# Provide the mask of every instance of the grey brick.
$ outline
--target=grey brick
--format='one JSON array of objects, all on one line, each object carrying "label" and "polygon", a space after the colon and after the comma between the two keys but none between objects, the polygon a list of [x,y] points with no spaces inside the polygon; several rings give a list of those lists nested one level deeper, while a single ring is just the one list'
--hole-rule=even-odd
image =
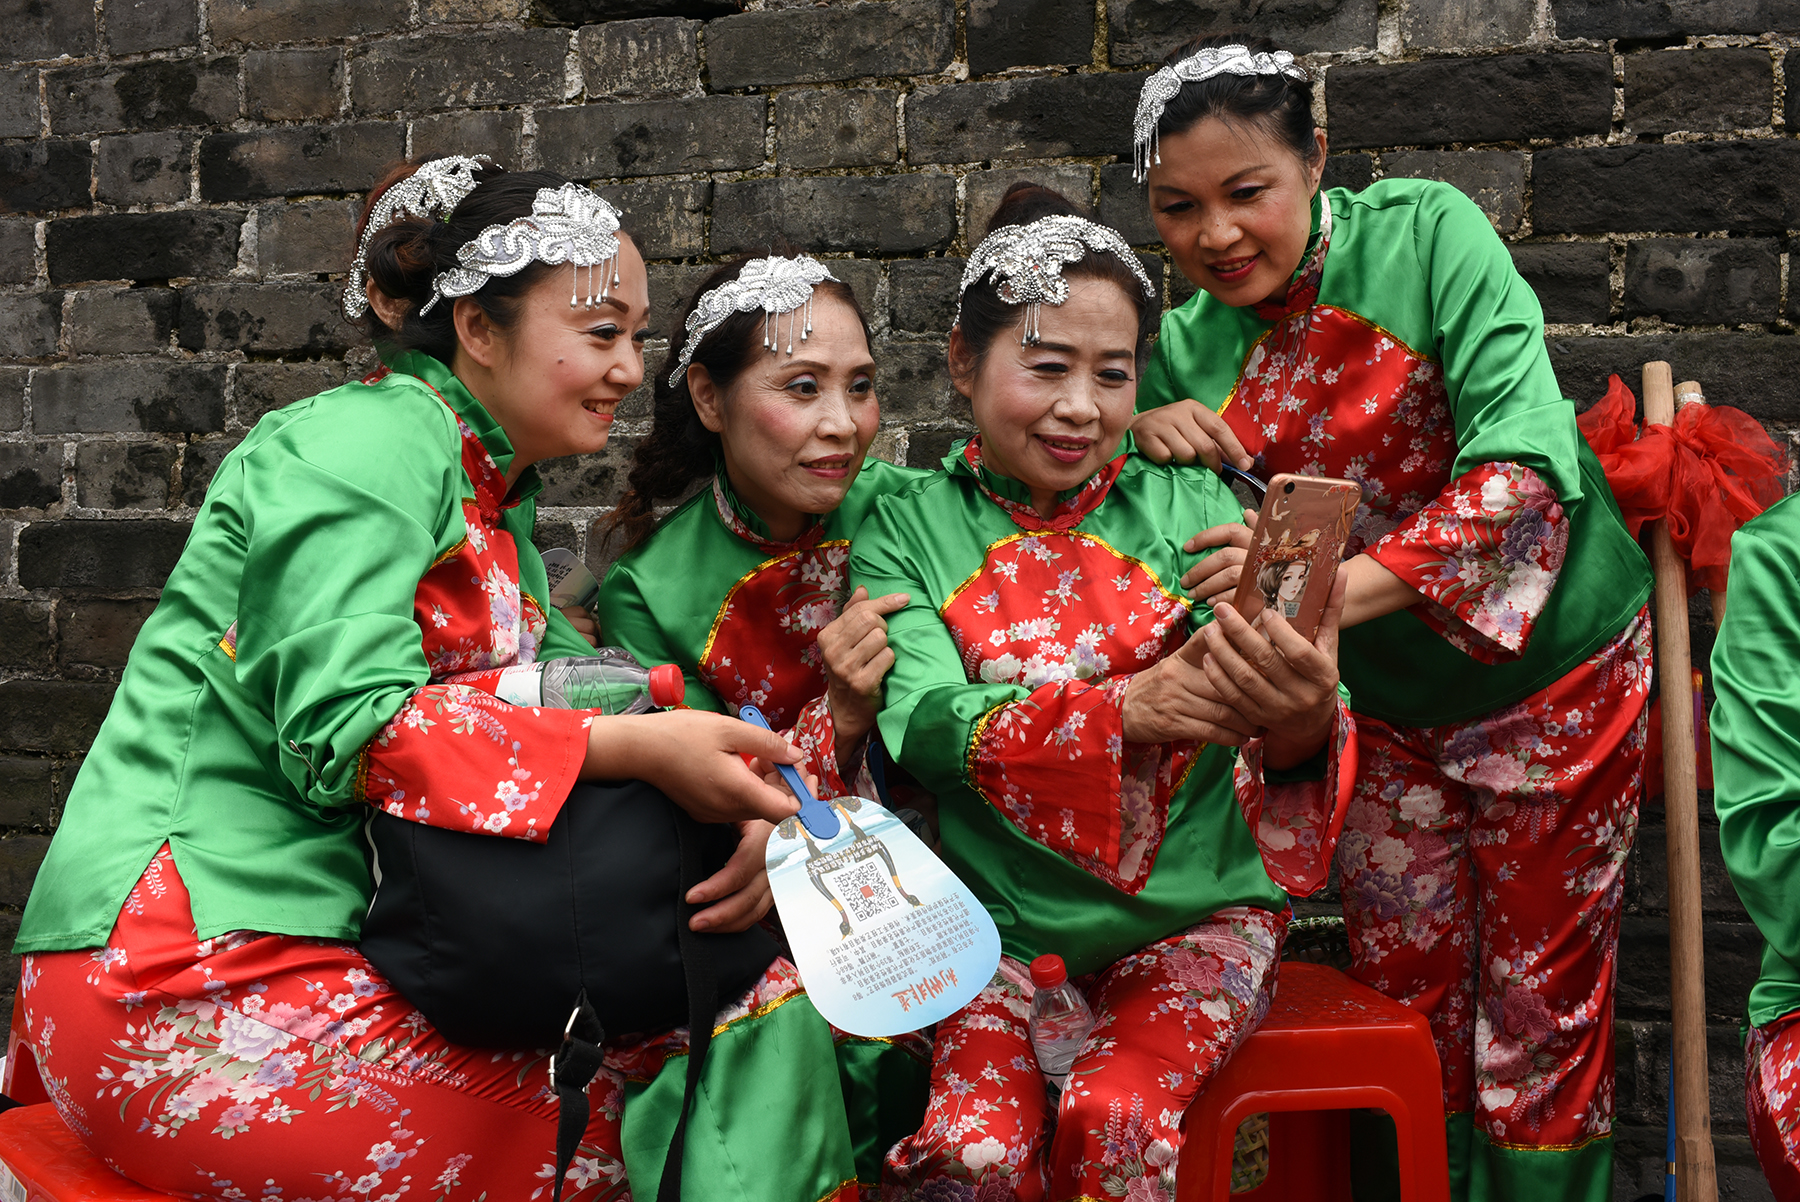
[{"label": "grey brick", "polygon": [[1509,247],[1516,268],[1535,292],[1548,322],[1571,323],[1604,323],[1610,320],[1610,267],[1608,247],[1602,243],[1546,243],[1542,244],[1515,244]]},{"label": "grey brick", "polygon": [[699,65],[696,33],[700,22],[673,18],[652,18],[609,22],[580,29],[576,40],[588,99],[662,98],[689,95],[700,92]]},{"label": "grey brick", "polygon": [[598,191],[621,209],[625,230],[636,242],[641,254],[648,259],[692,257],[705,254],[704,234],[706,213],[712,192],[712,184],[706,180],[653,180],[645,182],[601,187]]},{"label": "grey brick", "polygon": [[545,485],[538,504],[546,506],[601,506],[614,504],[624,492],[632,456],[642,437],[615,434],[599,454],[544,460],[537,465]]},{"label": "grey brick", "polygon": [[[719,264],[650,264],[647,269],[651,300],[649,327],[657,338],[672,339],[683,332],[677,316],[682,307],[703,281],[717,268]],[[623,409],[631,400],[629,396],[622,404],[618,416],[625,417]],[[647,382],[654,377],[647,368]],[[646,406],[643,416],[650,416]],[[645,405],[649,404],[646,390]]]},{"label": "grey brick", "polygon": [[[0,668],[42,671],[50,667],[55,648],[50,627],[51,606],[43,602],[20,600],[0,600]],[[0,825],[15,825],[4,818],[11,773],[17,762],[11,757],[0,757]],[[42,780],[45,798],[48,799],[50,779],[46,761]]]},{"label": "grey brick", "polygon": [[97,197],[101,202],[118,205],[175,203],[188,199],[191,189],[194,141],[192,135],[178,132],[153,132],[101,138],[95,166]]},{"label": "grey brick", "polygon": [[535,14],[544,22],[573,26],[583,26],[620,20],[659,17],[694,18],[704,19],[736,13],[743,7],[739,0],[539,0],[534,7]]},{"label": "grey brick", "polygon": [[1007,190],[1016,182],[1036,183],[1058,191],[1084,210],[1090,209],[1093,183],[1091,168],[1073,163],[1030,167],[1004,168],[972,172],[965,177],[964,202],[966,240],[971,248],[985,236],[991,218]]},{"label": "grey brick", "polygon": [[233,437],[214,437],[194,440],[187,446],[183,455],[181,477],[181,504],[197,507],[203,503],[207,491],[224,457],[239,445],[240,439]]},{"label": "grey brick", "polygon": [[76,365],[36,371],[31,381],[34,426],[41,433],[142,431],[179,433],[223,429],[226,364],[180,364],[150,361],[134,361]]},{"label": "grey brick", "polygon": [[208,6],[208,31],[215,44],[222,45],[241,42],[268,45],[282,42],[327,40],[385,33],[404,26],[409,16],[410,0],[212,0]]},{"label": "grey brick", "polygon": [[[1750,987],[1758,975],[1763,940],[1750,922],[1707,921],[1704,930],[1707,1015],[1715,1021],[1730,1022],[1742,1017]],[[1669,1006],[1669,943],[1665,919],[1626,916],[1622,921],[1618,961],[1632,970],[1620,974],[1615,1004],[1623,1011],[1667,1011]],[[1735,1081],[1738,1103],[1742,1101],[1741,1063]]]},{"label": "grey brick", "polygon": [[1623,310],[1628,317],[1654,314],[1674,324],[1772,322],[1779,313],[1780,273],[1778,242],[1768,239],[1656,239],[1631,242],[1627,248]]},{"label": "grey brick", "polygon": [[264,275],[334,273],[346,271],[354,255],[353,237],[357,206],[353,202],[341,200],[322,200],[293,203],[277,201],[258,209],[258,265]]},{"label": "grey brick", "polygon": [[715,185],[711,238],[713,252],[725,254],[756,250],[775,236],[821,251],[873,252],[888,255],[943,247],[955,234],[955,180],[945,175],[915,174],[900,176],[835,177],[786,177],[722,182]]},{"label": "grey brick", "polygon": [[580,528],[579,523],[557,519],[548,519],[540,515],[536,520],[531,537],[532,545],[541,553],[555,547],[576,551],[580,544]]},{"label": "grey brick", "polygon": [[867,323],[872,326],[876,325],[879,313],[875,304],[881,277],[881,264],[869,259],[845,258],[825,259],[826,265],[832,274],[851,289]]},{"label": "grey brick", "polygon": [[1564,0],[1550,0],[1555,37],[1566,39],[1664,39],[1689,34],[1756,34],[1772,32],[1800,32],[1800,3],[1790,0]]},{"label": "grey brick", "polygon": [[366,191],[390,163],[404,154],[404,126],[395,122],[365,122],[327,127],[303,127],[208,135],[200,145],[200,181],[202,198],[212,201],[260,199],[272,196]]},{"label": "grey brick", "polygon": [[1702,48],[1693,50],[1644,52],[1624,56],[1625,125],[1632,133],[1719,132],[1767,126],[1772,123],[1773,63],[1768,50]]},{"label": "grey brick", "polygon": [[1133,178],[1133,166],[1121,163],[1100,167],[1100,187],[1098,220],[1118,230],[1131,245],[1140,246],[1160,243],[1160,238],[1150,214],[1145,188]]},{"label": "grey brick", "polygon": [[531,5],[528,0],[423,0],[420,9],[421,18],[426,24],[510,21],[526,21],[530,16]]},{"label": "grey brick", "polygon": [[81,56],[93,52],[97,46],[95,12],[91,0],[7,0],[0,12],[9,36],[9,56],[15,61],[49,59],[64,55]]},{"label": "grey brick", "polygon": [[0,430],[17,431],[23,426],[25,388],[30,375],[30,369],[23,367],[0,367]]},{"label": "grey brick", "polygon": [[137,132],[183,126],[206,126],[230,123],[238,117],[238,58],[226,56],[202,59],[158,60],[119,67],[103,64],[47,71],[45,85],[52,132],[62,136],[123,131]]},{"label": "grey brick", "polygon": [[169,49],[200,44],[197,0],[102,0],[108,46],[114,55]]},{"label": "grey brick", "polygon": [[47,758],[20,756],[0,756],[0,826],[48,828],[54,824],[57,810],[52,783],[53,761]]},{"label": "grey brick", "polygon": [[4,218],[0,216],[0,284],[15,284],[30,283],[36,279],[36,250],[35,221]]},{"label": "grey brick", "polygon": [[[1645,807],[1626,874],[1635,879],[1636,904],[1644,910],[1666,913],[1669,906],[1666,825],[1663,811],[1657,807]],[[1701,898],[1704,915],[1744,921],[1747,915],[1727,872],[1721,852],[1719,828],[1714,821],[1704,820],[1698,824]]]},{"label": "grey brick", "polygon": [[315,354],[343,350],[361,340],[339,309],[342,284],[306,282],[302,283],[227,284],[195,285],[182,290],[176,340],[184,349],[199,351],[239,350],[256,353]]},{"label": "grey brick", "polygon": [[1537,152],[1533,156],[1533,226],[1538,232],[1711,231],[1775,232],[1800,225],[1800,144],[1782,139],[1590,148],[1555,148]]},{"label": "grey brick", "polygon": [[105,669],[122,669],[140,628],[155,607],[156,601],[145,599],[115,600],[93,598],[89,599],[60,599],[56,605],[56,619],[60,642],[60,659],[63,664]]},{"label": "grey brick", "polygon": [[[48,851],[49,837],[40,835],[20,835],[0,839],[0,904],[22,907],[28,898],[38,869]],[[0,722],[9,717],[14,699],[10,693],[0,696]],[[46,725],[40,717],[27,728],[35,731],[45,729]],[[39,685],[51,682],[31,682]]]},{"label": "grey brick", "polygon": [[936,470],[950,453],[954,445],[971,436],[976,431],[966,422],[959,426],[924,429],[912,429],[909,433],[907,462],[909,466]]},{"label": "grey brick", "polygon": [[103,509],[158,509],[167,507],[170,495],[170,480],[178,454],[177,448],[169,443],[123,442],[89,442],[78,445],[75,471],[78,503],[83,507]]},{"label": "grey brick", "polygon": [[1388,176],[1437,180],[1451,184],[1468,196],[1486,213],[1497,232],[1505,236],[1517,232],[1522,221],[1525,172],[1523,155],[1509,151],[1413,151],[1388,153],[1383,156],[1384,173]]},{"label": "grey brick", "polygon": [[963,162],[1001,158],[1035,158],[1130,153],[1131,124],[1144,76],[1133,73],[1074,75],[919,87],[909,96],[907,107],[908,158],[914,163]]},{"label": "grey brick", "polygon": [[1326,90],[1330,140],[1334,148],[1499,141],[1609,133],[1614,94],[1609,56],[1593,53],[1550,54],[1534,53],[1389,64],[1347,64],[1333,67],[1327,76]]},{"label": "grey brick", "polygon": [[[188,523],[161,519],[125,520],[71,520],[32,523],[19,533],[19,580],[26,589],[54,588],[76,592],[117,592],[162,587],[180,555],[190,529]],[[54,750],[85,751],[87,742],[67,745],[24,744]],[[0,747],[12,724],[0,722]]]},{"label": "grey brick", "polygon": [[524,114],[520,111],[483,110],[445,113],[417,118],[411,122],[413,156],[417,158],[431,155],[485,153],[504,166],[515,167],[520,163]]},{"label": "grey brick", "polygon": [[46,234],[46,247],[51,283],[60,285],[91,280],[122,279],[144,280],[223,275],[235,268],[242,213],[216,210],[73,217],[50,222]]},{"label": "grey brick", "polygon": [[1375,47],[1377,39],[1377,0],[1305,0],[1295,3],[1270,4],[1265,0],[1217,0],[1202,5],[1189,0],[1109,0],[1110,58],[1113,65],[1160,64],[1164,56],[1191,37],[1252,30],[1297,53]]},{"label": "grey brick", "polygon": [[39,94],[40,72],[35,68],[13,68],[0,72],[0,137],[37,137],[41,129],[41,108]]},{"label": "grey brick", "polygon": [[33,359],[55,355],[61,326],[62,292],[51,291],[17,294],[0,295],[0,357]]},{"label": "grey brick", "polygon": [[1790,384],[1800,373],[1800,337],[1735,333],[1672,333],[1623,338],[1601,337],[1552,337],[1547,340],[1553,366],[1565,395],[1574,399],[1578,408],[1585,408],[1605,394],[1608,375],[1616,373],[1636,387],[1644,362],[1662,360],[1670,362],[1676,380],[1693,379],[1703,382],[1709,403],[1739,407],[1765,423],[1800,421],[1800,402]]},{"label": "grey brick", "polygon": [[569,43],[567,32],[552,29],[531,29],[385,39],[373,44],[368,52],[351,60],[351,104],[359,116],[455,107],[515,104],[561,100],[565,92],[564,69]]},{"label": "grey brick", "polygon": [[1408,0],[1401,21],[1404,38],[1407,46],[1437,48],[1488,47],[1520,44],[1529,40],[1535,16],[1536,0]]},{"label": "grey brick", "polygon": [[1023,65],[1086,65],[1092,59],[1095,24],[1095,6],[1086,0],[970,0],[966,23],[967,55],[972,73],[988,74]]},{"label": "grey brick", "polygon": [[[86,752],[109,706],[113,690],[111,685],[67,681],[13,680],[0,685],[0,749],[25,751]],[[33,872],[48,845],[48,839],[25,836],[0,841],[0,881],[12,881],[23,872],[23,882],[28,889],[29,875],[23,864]],[[8,884],[0,888],[0,900],[13,906],[23,902],[23,895],[15,896],[16,886]]]},{"label": "grey brick", "polygon": [[954,319],[961,275],[966,261],[960,258],[900,260],[890,264],[889,277],[890,320],[893,330],[946,335]]},{"label": "grey brick", "polygon": [[805,169],[889,164],[898,160],[897,93],[878,89],[793,90],[778,94],[774,102],[778,161],[785,167]]},{"label": "grey brick", "polygon": [[177,309],[177,294],[169,288],[100,288],[82,289],[71,294],[66,324],[71,350],[78,354],[110,355],[153,352],[167,348]]},{"label": "grey brick", "polygon": [[38,212],[85,206],[89,203],[92,167],[91,151],[87,141],[56,140],[0,144],[0,211],[17,213]]},{"label": "grey brick", "polygon": [[538,113],[537,153],[546,167],[578,179],[609,178],[676,173],[733,170],[755,167],[764,162],[765,98],[759,97],[709,96],[703,98],[616,104],[608,103],[548,109]]},{"label": "grey brick", "polygon": [[946,342],[933,340],[928,342],[890,341],[878,348],[876,355],[877,369],[876,388],[885,420],[898,422],[968,420],[968,403],[953,389],[948,372]]},{"label": "grey brick", "polygon": [[45,509],[60,504],[63,473],[63,446],[59,441],[0,442],[0,510]]},{"label": "grey brick", "polygon": [[1328,156],[1321,182],[1323,188],[1346,188],[1352,191],[1359,191],[1369,186],[1373,177],[1373,157],[1366,154],[1333,154]]},{"label": "grey brick", "polygon": [[706,27],[706,58],[711,87],[718,89],[884,76],[930,75],[946,68],[954,57],[954,17],[951,5],[943,0],[886,0],[829,7],[746,13],[714,20]]},{"label": "grey brick", "polygon": [[234,426],[248,428],[267,413],[298,400],[318,394],[346,383],[343,365],[335,363],[246,363],[235,368],[235,408]]},{"label": "grey brick", "polygon": [[270,51],[251,51],[244,57],[245,115],[255,120],[284,121],[338,116],[343,106],[343,54],[338,48],[311,48]]}]

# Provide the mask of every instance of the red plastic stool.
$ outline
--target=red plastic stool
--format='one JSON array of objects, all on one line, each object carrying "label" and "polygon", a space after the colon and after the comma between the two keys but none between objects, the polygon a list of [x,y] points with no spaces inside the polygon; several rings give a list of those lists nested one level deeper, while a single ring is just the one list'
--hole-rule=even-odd
[{"label": "red plastic stool", "polygon": [[7,1042],[7,1053],[3,1072],[0,1072],[0,1093],[16,1102],[27,1105],[44,1103],[50,1100],[41,1080],[34,1054],[26,1040],[22,993],[16,992]]},{"label": "red plastic stool", "polygon": [[92,1155],[62,1120],[53,1106],[48,1103],[18,1107],[0,1114],[0,1197],[10,1202],[169,1202],[171,1196],[145,1188],[118,1174]]},{"label": "red plastic stool", "polygon": [[[1371,1107],[1386,1111],[1395,1121],[1404,1202],[1449,1202],[1445,1122],[1439,1061],[1425,1018],[1329,967],[1301,962],[1282,963],[1275,1000],[1265,1023],[1244,1042],[1187,1112],[1178,1176],[1177,1202],[1222,1202],[1233,1197],[1258,1202],[1348,1202],[1350,1196],[1348,1109]],[[1245,1116],[1270,1112],[1270,1174],[1258,1188],[1235,1196],[1229,1192],[1235,1134]]]}]

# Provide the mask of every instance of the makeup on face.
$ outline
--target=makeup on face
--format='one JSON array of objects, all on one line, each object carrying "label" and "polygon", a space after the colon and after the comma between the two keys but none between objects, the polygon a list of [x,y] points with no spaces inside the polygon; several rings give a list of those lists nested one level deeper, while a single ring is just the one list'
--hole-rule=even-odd
[{"label": "makeup on face", "polygon": [[1318,159],[1309,165],[1286,142],[1256,122],[1237,123],[1208,116],[1183,132],[1161,138],[1161,162],[1150,167],[1147,194],[1153,220],[1178,267],[1192,283],[1229,305],[1242,307],[1282,295],[1303,256],[1311,230],[1312,204],[1324,163],[1324,138],[1318,134]]}]

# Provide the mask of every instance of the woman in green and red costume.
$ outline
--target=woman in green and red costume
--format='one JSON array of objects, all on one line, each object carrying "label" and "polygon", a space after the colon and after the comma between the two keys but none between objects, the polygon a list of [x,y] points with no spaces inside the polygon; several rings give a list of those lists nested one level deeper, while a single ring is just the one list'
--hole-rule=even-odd
[{"label": "woman in green and red costume", "polygon": [[[880,419],[866,322],[851,290],[810,255],[742,257],[713,271],[684,306],[671,370],[655,382],[654,427],[638,449],[612,527],[627,546],[602,583],[597,607],[603,641],[629,650],[643,662],[678,663],[687,677],[687,705],[726,713],[751,703],[801,748],[825,796],[871,791],[857,784],[882,678],[893,658],[886,646],[884,616],[907,598],[850,595],[846,580],[851,538],[877,499],[928,473],[866,457]],[[885,1148],[918,1125],[930,1045],[919,1036],[871,1041],[839,1032],[836,1041],[852,1123],[857,1178],[873,1190]],[[659,523],[652,512],[657,500],[682,496],[697,482],[703,487]],[[768,827],[758,823],[754,862],[760,868]]]},{"label": "woman in green and red costume", "polygon": [[[548,600],[545,566],[530,546],[540,459],[601,451],[617,404],[641,383],[650,304],[643,261],[608,203],[562,177],[457,156],[402,170],[371,190],[344,308],[367,323],[384,365],[366,379],[271,412],[221,464],[76,784],[20,925],[25,1035],[59,1113],[93,1150],[135,1181],[182,1196],[365,1199],[407,1192],[441,1202],[551,1197],[559,1117],[541,1056],[453,1045],[391,988],[355,946],[374,888],[363,827],[371,804],[411,822],[542,843],[577,780],[648,779],[703,822],[785,817],[798,806],[745,766],[741,753],[794,763],[800,754],[778,737],[709,713],[595,717],[590,711],[512,706],[459,680],[467,674],[591,651]],[[720,1021],[774,1005],[791,1014],[783,1077],[744,1075],[745,1040],[715,1039],[686,1143],[689,1195],[812,1202],[847,1176],[848,1136],[840,1107],[834,1133],[824,1117],[838,1080],[829,1029],[792,990],[793,969],[778,960]],[[626,1197],[628,1165],[646,1197],[668,1146],[667,1102],[624,1105],[623,1074],[607,1067],[591,1087],[592,1115],[562,1195],[583,1202]],[[768,909],[766,880],[727,870],[704,882],[708,923],[741,930]],[[644,1046],[629,1038],[608,1048],[623,1060]],[[807,1143],[790,1139],[802,1123],[825,1132]]]},{"label": "woman in green and red costume", "polygon": [[1800,1202],[1800,888],[1800,686],[1800,497],[1788,497],[1742,527],[1732,538],[1728,603],[1711,660],[1716,700],[1711,716],[1715,801],[1725,862],[1736,890],[1765,940],[1761,972],[1750,994],[1747,1013],[1746,1097],[1752,1144],[1778,1202]]},{"label": "woman in green and red costume", "polygon": [[[1365,490],[1343,570],[1348,582],[1340,663],[1358,716],[1361,776],[1338,856],[1356,976],[1429,1017],[1443,1064],[1454,1189],[1460,1198],[1610,1199],[1613,1102],[1612,1002],[1622,877],[1641,793],[1649,661],[1648,565],[1628,532],[1547,360],[1540,307],[1479,208],[1444,183],[1387,179],[1358,192],[1319,189],[1327,142],[1312,122],[1309,74],[1262,39],[1209,38],[1184,45],[1145,83],[1134,134],[1152,216],[1175,262],[1200,291],[1167,316],[1140,394],[1136,434],[1147,453],[1261,471],[1351,477]],[[1183,582],[1211,594],[1236,585],[1231,569]]]},{"label": "woman in green and red costume", "polygon": [[[1288,913],[1285,889],[1308,893],[1324,882],[1352,774],[1352,723],[1337,691],[1335,602],[1313,644],[1271,614],[1268,641],[1228,607],[1192,603],[1175,585],[1195,560],[1175,531],[1214,526],[1240,513],[1223,483],[1205,468],[1158,466],[1132,452],[1128,434],[1137,380],[1158,315],[1154,290],[1124,241],[1050,190],[1022,183],[1009,191],[968,265],[948,356],[955,386],[969,397],[978,434],[945,460],[946,470],[879,502],[852,546],[851,578],[874,594],[905,592],[910,602],[888,620],[894,659],[879,725],[892,756],[938,796],[944,859],[979,897],[999,927],[1004,954],[998,974],[967,1008],[938,1026],[926,1124],[888,1154],[888,1197],[1170,1199],[1184,1110],[1267,1010]],[[1032,959],[1058,954],[1097,1016],[1052,1116],[1027,1031]]]}]

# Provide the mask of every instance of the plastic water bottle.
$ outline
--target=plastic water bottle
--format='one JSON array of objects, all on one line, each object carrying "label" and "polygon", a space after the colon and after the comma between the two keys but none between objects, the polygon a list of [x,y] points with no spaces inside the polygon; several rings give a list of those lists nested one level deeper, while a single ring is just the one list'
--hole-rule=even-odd
[{"label": "plastic water bottle", "polygon": [[664,664],[645,669],[628,652],[615,648],[602,648],[593,656],[562,659],[504,668],[494,686],[494,696],[513,705],[596,710],[607,715],[636,714],[655,708],[670,708],[681,704],[685,694],[685,681],[678,665]]},{"label": "plastic water bottle", "polygon": [[1030,964],[1030,974],[1036,987],[1028,1020],[1029,1035],[1038,1064],[1047,1081],[1060,1090],[1095,1020],[1084,996],[1068,980],[1064,961],[1057,955],[1042,955]]}]

